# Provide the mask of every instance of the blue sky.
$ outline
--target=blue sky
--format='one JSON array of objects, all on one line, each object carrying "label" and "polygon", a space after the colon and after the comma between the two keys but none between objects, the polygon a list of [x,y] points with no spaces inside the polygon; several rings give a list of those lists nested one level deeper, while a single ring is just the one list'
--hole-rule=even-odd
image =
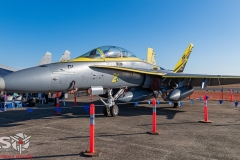
[{"label": "blue sky", "polygon": [[193,52],[185,69],[185,73],[228,74],[240,75],[240,69],[239,65],[240,55],[240,16],[239,12],[240,4],[240,0],[131,0],[70,0],[66,1],[56,0],[0,0],[0,64],[18,68],[23,68],[35,66],[47,51],[52,52],[52,61],[57,62],[66,49],[71,52],[71,58],[76,57],[96,47],[106,45],[116,45],[128,49],[141,59],[146,59],[147,48],[152,46],[157,54],[156,58],[157,64],[164,68],[172,69],[190,42],[194,44]]}]

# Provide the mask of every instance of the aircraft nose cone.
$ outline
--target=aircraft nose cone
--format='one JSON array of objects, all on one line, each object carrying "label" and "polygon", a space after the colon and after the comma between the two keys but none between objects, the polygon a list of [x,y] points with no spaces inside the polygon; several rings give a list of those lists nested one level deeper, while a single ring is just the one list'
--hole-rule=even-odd
[{"label": "aircraft nose cone", "polygon": [[5,88],[5,82],[3,78],[1,76],[0,79],[0,91],[3,91]]},{"label": "aircraft nose cone", "polygon": [[22,70],[14,72],[4,76],[4,81],[5,83],[4,90],[8,92],[30,93],[39,92],[47,92],[49,89],[51,82],[51,75],[50,71],[48,67],[42,67],[38,66],[40,67],[35,67]]}]

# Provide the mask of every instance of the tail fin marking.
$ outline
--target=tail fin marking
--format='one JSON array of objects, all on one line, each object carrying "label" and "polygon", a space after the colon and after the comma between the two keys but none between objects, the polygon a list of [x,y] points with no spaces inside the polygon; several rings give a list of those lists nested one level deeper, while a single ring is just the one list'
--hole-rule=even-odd
[{"label": "tail fin marking", "polygon": [[189,46],[188,46],[183,54],[177,63],[173,70],[173,72],[177,73],[178,72],[183,72],[184,69],[186,65],[190,55],[192,51],[193,45],[191,42]]},{"label": "tail fin marking", "polygon": [[148,48],[147,58],[147,62],[151,64],[156,65],[155,56],[156,54],[152,48]]}]

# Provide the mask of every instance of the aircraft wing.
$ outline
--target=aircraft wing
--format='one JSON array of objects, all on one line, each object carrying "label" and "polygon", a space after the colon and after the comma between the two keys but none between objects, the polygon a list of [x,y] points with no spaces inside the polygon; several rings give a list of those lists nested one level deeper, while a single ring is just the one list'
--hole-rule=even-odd
[{"label": "aircraft wing", "polygon": [[17,69],[10,67],[2,65],[0,65],[0,76],[3,76],[9,74],[9,73],[17,71]]},{"label": "aircraft wing", "polygon": [[196,74],[178,73],[168,73],[164,75],[161,77],[168,79],[172,79],[176,81],[177,82],[182,81],[184,78],[186,83],[189,79],[189,82],[191,79],[191,85],[194,86],[201,86],[202,82],[205,82],[207,86],[225,85],[230,84],[236,84],[240,83],[240,76],[228,75],[214,75],[200,74]]},{"label": "aircraft wing", "polygon": [[115,66],[92,66],[90,67],[97,68],[101,68],[118,70],[125,71],[133,72],[151,75],[161,76],[166,81],[174,81],[177,83],[178,83],[184,80],[185,84],[186,83],[190,82],[193,87],[196,86],[201,86],[203,81],[204,82],[205,82],[207,86],[223,85],[232,84],[236,84],[240,83],[240,76],[228,75],[213,75],[201,74],[197,74],[177,73],[167,73],[163,71],[159,70],[143,69],[130,68]]},{"label": "aircraft wing", "polygon": [[14,71],[3,69],[4,68],[0,68],[0,76],[3,76],[8,74]]}]

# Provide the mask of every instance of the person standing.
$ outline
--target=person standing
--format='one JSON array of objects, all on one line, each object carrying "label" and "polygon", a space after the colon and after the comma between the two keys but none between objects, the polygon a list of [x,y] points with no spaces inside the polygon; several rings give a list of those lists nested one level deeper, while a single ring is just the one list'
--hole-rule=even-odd
[{"label": "person standing", "polygon": [[48,104],[48,93],[46,93],[44,94],[45,100],[45,104]]}]

